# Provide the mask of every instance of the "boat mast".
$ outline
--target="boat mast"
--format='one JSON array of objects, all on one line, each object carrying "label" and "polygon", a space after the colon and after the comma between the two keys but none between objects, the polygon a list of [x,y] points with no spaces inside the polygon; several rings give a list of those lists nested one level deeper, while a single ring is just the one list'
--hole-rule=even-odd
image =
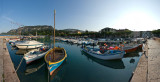
[{"label": "boat mast", "polygon": [[36,31],[36,42],[37,40],[37,29]]},{"label": "boat mast", "polygon": [[54,10],[54,49],[55,47],[55,18],[56,10]]}]

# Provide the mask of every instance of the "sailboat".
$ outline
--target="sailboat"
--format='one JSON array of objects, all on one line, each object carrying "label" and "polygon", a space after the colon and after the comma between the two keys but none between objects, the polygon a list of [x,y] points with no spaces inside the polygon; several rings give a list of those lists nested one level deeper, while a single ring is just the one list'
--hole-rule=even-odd
[{"label": "sailboat", "polygon": [[50,75],[52,75],[57,68],[63,63],[67,56],[66,52],[64,48],[56,47],[55,46],[55,15],[56,11],[54,9],[54,45],[53,49],[52,49],[46,54],[44,58],[46,63],[47,63],[47,65]]}]

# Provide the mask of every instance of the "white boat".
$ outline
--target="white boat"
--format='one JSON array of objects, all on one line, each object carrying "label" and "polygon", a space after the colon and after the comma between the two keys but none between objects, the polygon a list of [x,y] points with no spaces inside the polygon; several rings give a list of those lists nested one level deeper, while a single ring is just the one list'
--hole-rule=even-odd
[{"label": "white boat", "polygon": [[16,42],[12,42],[11,45],[12,47],[16,47],[16,44],[24,42],[25,41],[14,41]]},{"label": "white boat", "polygon": [[80,45],[82,44],[82,41],[80,40],[76,43]]},{"label": "white boat", "polygon": [[16,41],[20,41],[20,38],[16,38],[14,39],[10,39],[9,42],[10,44],[16,42]]},{"label": "white boat", "polygon": [[44,44],[34,40],[30,40],[32,41],[22,41],[15,44],[17,48],[18,47],[20,49],[32,49],[40,47],[44,45]]},{"label": "white boat", "polygon": [[12,48],[13,47],[16,47],[15,42],[11,43]]},{"label": "white boat", "polygon": [[116,50],[109,50],[106,52],[102,54],[100,51],[94,51],[93,49],[83,48],[82,47],[82,51],[83,51],[88,54],[96,58],[104,60],[110,60],[119,59],[123,58],[123,57],[125,53],[124,51]]},{"label": "white boat", "polygon": [[9,42],[10,44],[16,42],[16,40],[9,40]]},{"label": "white boat", "polygon": [[82,41],[83,40],[79,40],[77,43],[77,44],[82,45],[82,44],[89,45],[89,42],[84,40]]},{"label": "white boat", "polygon": [[71,39],[68,41],[74,44],[77,44],[78,42],[79,41],[75,39]]},{"label": "white boat", "polygon": [[26,62],[26,64],[28,64],[36,60],[40,59],[44,57],[46,53],[48,53],[51,49],[43,47],[44,48],[40,48],[32,50],[25,54],[24,53],[24,58]]},{"label": "white boat", "polygon": [[89,39],[88,42],[88,44],[96,46],[94,45],[97,45],[98,41],[91,39]]}]

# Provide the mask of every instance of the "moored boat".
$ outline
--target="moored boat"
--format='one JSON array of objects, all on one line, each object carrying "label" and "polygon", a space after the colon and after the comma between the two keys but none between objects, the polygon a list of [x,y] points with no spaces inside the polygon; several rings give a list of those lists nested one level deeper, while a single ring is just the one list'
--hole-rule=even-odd
[{"label": "moored boat", "polygon": [[138,48],[142,48],[142,44],[137,44],[133,46],[128,46],[124,47],[124,51],[127,53],[133,52],[137,50]]},{"label": "moored boat", "polygon": [[66,52],[64,48],[56,47],[55,46],[55,9],[54,12],[54,43],[53,41],[54,45],[53,49],[52,49],[46,54],[44,58],[46,63],[47,63],[47,65],[50,75],[52,75],[55,70],[63,63],[67,56]]},{"label": "moored boat", "polygon": [[32,41],[22,41],[15,44],[17,48],[18,47],[20,49],[32,49],[40,47],[44,45],[44,44],[34,40],[30,40]]},{"label": "moored boat", "polygon": [[125,53],[122,49],[122,51],[120,50],[109,50],[104,53],[102,53],[99,51],[94,51],[93,49],[83,48],[82,47],[82,51],[83,51],[92,56],[99,59],[106,60],[110,60],[119,59],[123,58],[123,57]]},{"label": "moored boat", "polygon": [[56,47],[54,48],[48,52],[45,56],[45,60],[48,66],[48,69],[51,76],[55,70],[61,65],[66,58],[67,56],[66,52],[64,48],[60,48]]},{"label": "moored boat", "polygon": [[52,50],[47,47],[43,47],[41,48],[35,49],[28,52],[29,53],[24,54],[24,58],[26,62],[26,64],[30,64],[31,62],[35,61],[44,57],[46,53],[50,51],[50,50]]}]

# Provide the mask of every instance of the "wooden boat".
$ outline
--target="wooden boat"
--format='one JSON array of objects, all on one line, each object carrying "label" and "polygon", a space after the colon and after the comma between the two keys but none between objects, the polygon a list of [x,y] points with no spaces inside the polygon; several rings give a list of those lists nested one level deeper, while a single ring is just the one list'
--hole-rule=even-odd
[{"label": "wooden boat", "polygon": [[51,76],[55,70],[61,65],[66,58],[67,56],[66,52],[64,48],[60,48],[56,47],[54,48],[48,52],[45,56],[45,60],[48,66],[48,69],[50,73]]},{"label": "wooden boat", "polygon": [[133,52],[137,50],[138,48],[142,48],[142,44],[138,44],[133,46],[124,47],[124,51],[127,53]]},{"label": "wooden boat", "polygon": [[137,50],[138,46],[137,45],[132,47],[131,46],[129,47],[124,47],[124,51],[127,53],[133,52]]},{"label": "wooden boat", "polygon": [[106,52],[102,54],[100,51],[95,51],[91,49],[86,48],[82,48],[82,52],[83,51],[92,56],[99,59],[106,60],[110,60],[119,59],[123,58],[123,57],[125,53],[124,51],[118,50],[109,50]]},{"label": "wooden boat", "polygon": [[31,62],[35,61],[44,57],[46,53],[50,51],[50,50],[52,50],[47,47],[43,47],[41,48],[35,49],[28,52],[29,53],[24,54],[24,58],[26,62],[26,64],[30,64]]},{"label": "wooden boat", "polygon": [[139,44],[139,46],[137,47],[142,48],[143,46],[143,44]]},{"label": "wooden boat", "polygon": [[44,60],[45,58],[45,61],[47,64],[50,75],[52,75],[55,70],[63,63],[67,56],[66,52],[64,48],[56,47],[55,46],[55,9],[54,11],[54,48],[52,49],[46,54]]},{"label": "wooden boat", "polygon": [[123,50],[127,53],[130,53],[135,51],[139,48],[142,48],[142,44],[136,44],[132,46],[130,45],[128,46],[120,45],[121,47],[116,46],[114,47],[109,47],[109,48],[106,46],[102,46],[101,45],[100,50],[104,52],[104,51],[111,50]]}]

